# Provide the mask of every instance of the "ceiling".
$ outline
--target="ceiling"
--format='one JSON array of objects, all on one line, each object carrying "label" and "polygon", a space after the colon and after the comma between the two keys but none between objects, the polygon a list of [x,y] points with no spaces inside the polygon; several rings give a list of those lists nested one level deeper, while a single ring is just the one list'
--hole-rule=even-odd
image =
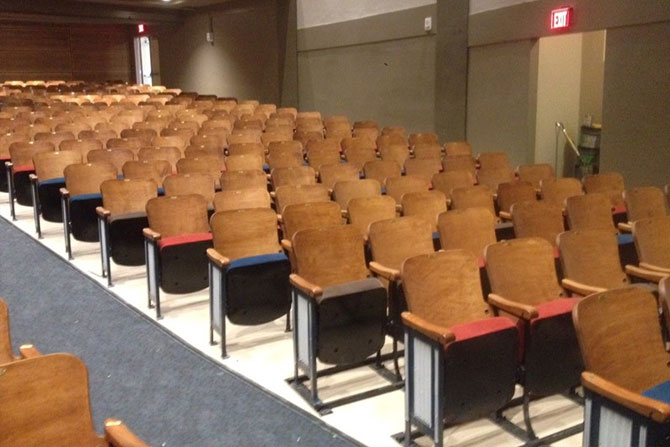
[{"label": "ceiling", "polygon": [[111,6],[118,6],[133,7],[150,8],[173,9],[192,9],[224,3],[231,0],[171,0],[169,3],[161,0],[74,0],[74,1],[90,3],[99,3]]}]

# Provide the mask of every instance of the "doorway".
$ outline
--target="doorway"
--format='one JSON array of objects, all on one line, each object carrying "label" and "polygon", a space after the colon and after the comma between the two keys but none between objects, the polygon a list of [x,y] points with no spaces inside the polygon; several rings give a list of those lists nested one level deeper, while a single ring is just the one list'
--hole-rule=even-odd
[{"label": "doorway", "polygon": [[134,38],[136,75],[136,83],[144,85],[161,85],[159,66],[159,52],[158,39],[151,36],[142,36]]}]

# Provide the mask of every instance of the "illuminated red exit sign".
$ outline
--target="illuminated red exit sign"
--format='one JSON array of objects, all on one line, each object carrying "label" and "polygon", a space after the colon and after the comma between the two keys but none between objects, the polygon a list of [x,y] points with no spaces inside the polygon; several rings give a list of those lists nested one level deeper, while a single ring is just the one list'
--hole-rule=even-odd
[{"label": "illuminated red exit sign", "polygon": [[569,27],[571,23],[572,15],[572,8],[568,7],[557,9],[551,12],[551,20],[550,25],[551,29],[564,29]]}]

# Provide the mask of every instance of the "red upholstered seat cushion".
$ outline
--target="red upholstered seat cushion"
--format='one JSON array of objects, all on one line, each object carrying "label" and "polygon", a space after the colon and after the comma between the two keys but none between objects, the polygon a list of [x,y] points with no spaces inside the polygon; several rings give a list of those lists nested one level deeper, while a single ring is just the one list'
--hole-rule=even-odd
[{"label": "red upholstered seat cushion", "polygon": [[161,251],[167,247],[186,244],[213,240],[213,237],[211,233],[197,233],[195,234],[190,234],[161,238],[158,242],[158,246]]},{"label": "red upholstered seat cushion", "polygon": [[627,212],[627,208],[626,208],[625,204],[619,204],[613,208],[612,214],[622,214]]},{"label": "red upholstered seat cushion", "polygon": [[504,317],[492,317],[452,326],[450,329],[456,337],[454,343],[463,341],[507,329],[514,328],[514,322],[508,318]]},{"label": "red upholstered seat cushion", "polygon": [[32,164],[27,164],[29,165],[25,165],[13,166],[13,171],[16,175],[16,173],[25,172],[31,172],[35,170],[34,165]]},{"label": "red upholstered seat cushion", "polygon": [[485,268],[486,264],[485,263],[485,258],[482,256],[480,256],[477,260],[479,268],[481,269]]},{"label": "red upholstered seat cushion", "polygon": [[572,312],[573,307],[582,299],[580,298],[557,298],[534,307],[538,310],[538,317],[532,320],[531,319],[531,324],[535,324],[539,320],[545,319]]}]

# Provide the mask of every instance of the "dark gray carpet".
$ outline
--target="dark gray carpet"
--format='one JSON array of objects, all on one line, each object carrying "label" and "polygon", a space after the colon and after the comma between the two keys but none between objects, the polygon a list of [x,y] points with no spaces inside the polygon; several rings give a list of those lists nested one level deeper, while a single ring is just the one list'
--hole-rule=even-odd
[{"label": "dark gray carpet", "polygon": [[0,295],[8,301],[13,342],[15,346],[30,342],[44,353],[70,352],[83,359],[89,368],[92,408],[97,431],[101,432],[102,422],[106,417],[117,417],[125,421],[137,434],[155,447],[258,446],[264,445],[283,446],[350,446],[356,443],[327,427],[316,418],[274,397],[189,349],[157,326],[123,304],[101,287],[4,220],[0,218]]}]

